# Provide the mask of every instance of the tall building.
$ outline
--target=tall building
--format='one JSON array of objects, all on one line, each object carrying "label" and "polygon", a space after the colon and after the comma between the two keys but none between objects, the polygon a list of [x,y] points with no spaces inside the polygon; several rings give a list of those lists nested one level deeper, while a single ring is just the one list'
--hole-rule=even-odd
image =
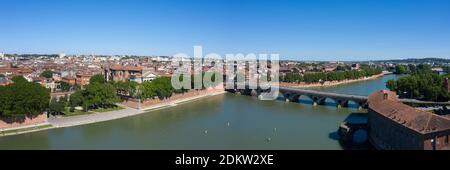
[{"label": "tall building", "polygon": [[0,53],[0,60],[4,60],[4,53]]}]

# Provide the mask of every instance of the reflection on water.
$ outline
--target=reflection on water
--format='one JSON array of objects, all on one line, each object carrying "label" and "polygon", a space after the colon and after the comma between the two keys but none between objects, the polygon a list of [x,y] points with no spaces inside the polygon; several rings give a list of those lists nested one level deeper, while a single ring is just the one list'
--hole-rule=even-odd
[{"label": "reflection on water", "polygon": [[[352,112],[358,111],[355,107],[337,109],[332,101],[328,102],[327,106],[314,106],[306,99],[301,99],[299,103],[287,103],[281,100],[271,101],[261,101],[253,97],[230,94],[224,94],[203,99],[136,116],[105,122],[80,126],[38,132],[0,138],[0,149],[344,149],[345,145],[340,144],[338,140],[334,140],[332,133],[336,131],[340,123]],[[382,79],[333,87],[320,90],[351,94],[368,95],[372,91],[384,88],[384,82],[394,76],[388,76]]]}]

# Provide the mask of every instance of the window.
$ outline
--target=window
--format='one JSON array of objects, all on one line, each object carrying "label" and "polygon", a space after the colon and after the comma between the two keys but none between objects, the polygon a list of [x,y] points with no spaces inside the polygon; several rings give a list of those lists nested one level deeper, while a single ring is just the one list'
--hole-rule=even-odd
[{"label": "window", "polygon": [[445,136],[444,144],[445,142],[445,144],[449,144],[449,135],[447,135],[448,136]]}]

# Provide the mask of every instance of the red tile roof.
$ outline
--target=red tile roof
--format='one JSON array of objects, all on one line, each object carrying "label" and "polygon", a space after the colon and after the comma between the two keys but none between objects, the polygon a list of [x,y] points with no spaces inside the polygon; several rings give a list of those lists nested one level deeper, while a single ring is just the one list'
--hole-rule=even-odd
[{"label": "red tile roof", "polygon": [[141,66],[126,66],[114,65],[116,66],[112,66],[108,69],[113,70],[122,70],[137,71],[142,71],[143,69],[143,67]]},{"label": "red tile roof", "polygon": [[406,127],[418,132],[422,134],[430,133],[450,129],[450,119],[446,117],[437,115],[432,113],[416,109],[400,102],[395,92],[384,90],[374,93],[369,96],[369,108],[382,115]]},{"label": "red tile roof", "polygon": [[34,70],[23,68],[0,68],[0,73],[6,72],[19,73],[32,73],[33,71]]}]

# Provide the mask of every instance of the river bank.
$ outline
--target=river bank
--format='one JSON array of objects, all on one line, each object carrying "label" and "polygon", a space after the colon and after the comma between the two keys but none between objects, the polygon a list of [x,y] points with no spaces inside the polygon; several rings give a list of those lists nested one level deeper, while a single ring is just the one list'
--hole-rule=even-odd
[{"label": "river bank", "polygon": [[143,108],[136,103],[130,104],[130,101],[117,104],[125,109],[100,113],[95,113],[87,115],[83,115],[70,117],[61,117],[57,118],[49,119],[49,123],[53,125],[55,128],[64,127],[69,127],[100,122],[118,119],[137,115],[148,112],[152,110],[161,109],[175,106],[182,103],[193,101],[198,99],[226,93],[222,90],[212,90],[204,90],[177,95],[165,100],[159,100],[159,102],[154,102],[157,100],[153,100],[147,104],[145,101],[142,104]]},{"label": "river bank", "polygon": [[383,73],[376,75],[371,76],[358,79],[349,80],[337,81],[329,81],[321,83],[303,83],[305,82],[299,83],[292,83],[280,82],[280,86],[282,87],[301,88],[305,88],[324,87],[328,87],[340,85],[353,83],[363,81],[372,80],[380,78],[386,75],[391,74],[390,72],[383,72]]},{"label": "river bank", "polygon": [[117,104],[119,106],[124,108],[124,109],[106,112],[95,112],[91,114],[74,116],[66,117],[51,117],[42,125],[46,125],[45,128],[36,128],[39,126],[27,126],[19,127],[12,129],[7,130],[17,130],[17,132],[11,133],[4,133],[0,134],[0,136],[9,136],[40,131],[57,128],[71,127],[76,126],[89,124],[113,120],[141,114],[146,113],[152,111],[175,106],[207,97],[218,95],[226,93],[224,90],[216,89],[211,89],[209,90],[203,90],[185,93],[185,94],[174,95],[174,96],[168,99],[157,102],[152,101],[144,105],[144,107],[138,108],[133,108],[121,103]]},{"label": "river bank", "polygon": [[157,108],[175,105],[179,103],[189,101],[208,96],[222,94],[226,91],[222,88],[216,87],[218,88],[213,88],[202,90],[191,90],[187,92],[179,94],[175,94],[170,97],[171,98],[161,100],[157,98],[144,100],[143,101],[136,99],[129,99],[122,102],[121,105],[131,108],[141,110],[149,110]]},{"label": "river bank", "polygon": [[[197,100],[188,103],[162,109],[156,109],[147,114],[142,114],[112,121],[62,128],[55,128],[43,131],[11,136],[0,137],[0,149],[38,149],[43,150],[48,149],[52,150],[65,149],[92,149],[96,150],[109,149],[153,150],[194,149],[222,149],[281,150],[336,150],[345,149],[335,137],[340,123],[347,118],[350,113],[354,113],[357,109],[352,107],[337,109],[333,106],[313,106],[309,103],[298,103],[278,101],[261,101],[254,97],[236,95],[232,94],[223,94]],[[397,75],[388,75],[378,79],[357,83],[323,88],[319,90],[328,92],[366,96],[385,87],[385,82],[391,79],[397,79]]]}]

